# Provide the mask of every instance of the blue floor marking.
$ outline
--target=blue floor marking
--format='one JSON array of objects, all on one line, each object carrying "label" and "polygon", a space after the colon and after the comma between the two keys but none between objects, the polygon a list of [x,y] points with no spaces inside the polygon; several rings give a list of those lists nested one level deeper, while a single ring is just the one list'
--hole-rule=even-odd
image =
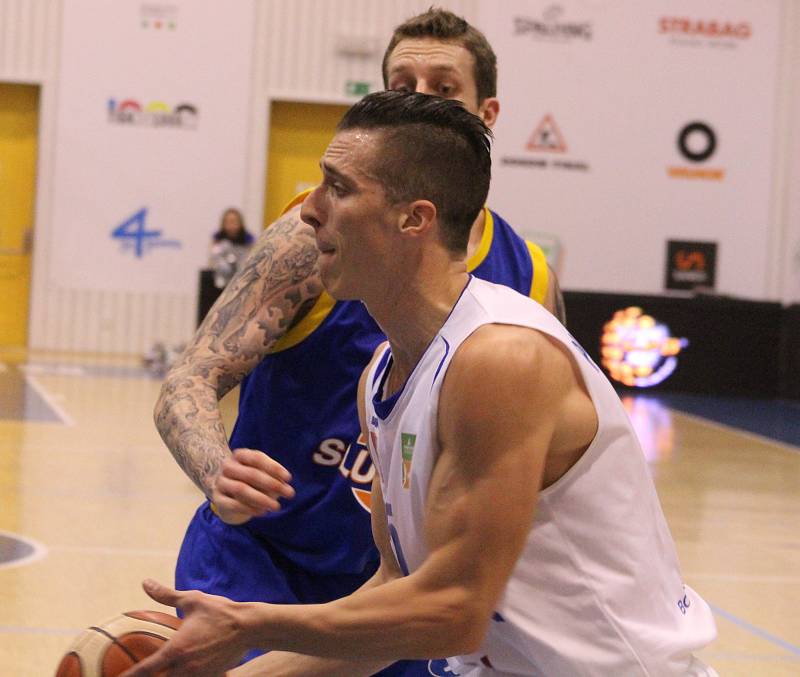
[{"label": "blue floor marking", "polygon": [[794,446],[800,447],[800,401],[747,398],[719,397],[705,395],[670,393],[655,393],[647,397],[655,397],[665,405],[672,409],[701,417],[712,421]]},{"label": "blue floor marking", "polygon": [[800,647],[790,643],[758,627],[753,625],[742,619],[714,605],[708,604],[714,614],[720,616],[725,619],[757,636],[777,645],[795,655],[800,656]]}]

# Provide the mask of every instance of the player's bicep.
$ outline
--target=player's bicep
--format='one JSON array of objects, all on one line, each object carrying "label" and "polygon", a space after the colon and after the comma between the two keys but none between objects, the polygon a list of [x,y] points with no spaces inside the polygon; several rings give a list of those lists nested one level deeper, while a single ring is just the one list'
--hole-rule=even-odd
[{"label": "player's bicep", "polygon": [[278,340],[303,317],[320,295],[322,288],[317,266],[318,253],[312,229],[300,220],[299,207],[295,207],[263,232],[239,270],[213,305],[177,367],[189,366],[193,372],[202,371],[207,380],[220,382],[224,389],[237,382],[255,366]]},{"label": "player's bicep", "polygon": [[471,594],[478,595],[489,607],[496,603],[520,555],[534,517],[548,449],[554,426],[551,405],[540,387],[541,382],[536,353],[537,343],[530,330],[493,335],[481,329],[473,336],[491,338],[480,346],[462,344],[446,375],[439,401],[438,425],[441,451],[431,479],[426,516],[426,534],[433,558],[445,563],[450,576],[461,577]]}]

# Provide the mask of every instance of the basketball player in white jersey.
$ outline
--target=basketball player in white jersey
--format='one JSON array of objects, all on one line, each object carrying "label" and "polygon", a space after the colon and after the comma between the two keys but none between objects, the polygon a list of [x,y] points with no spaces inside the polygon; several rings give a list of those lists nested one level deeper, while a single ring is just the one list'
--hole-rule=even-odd
[{"label": "basketball player in white jersey", "polygon": [[361,378],[360,409],[379,476],[373,489],[373,529],[383,558],[376,576],[351,596],[323,605],[239,604],[197,592],[177,592],[149,581],[144,587],[155,600],[180,608],[187,616],[183,627],[163,650],[124,675],[218,675],[254,645],[276,650],[233,671],[230,675],[367,675],[396,659],[452,656],[440,674],[479,676],[607,677],[716,675],[692,654],[715,638],[715,625],[707,604],[682,581],[675,550],[640,448],[613,388],[567,331],[538,304],[513,291],[469,276],[462,260],[470,226],[486,197],[490,178],[489,129],[457,103],[424,95],[384,92],[366,97],[346,114],[322,160],[324,181],[303,204],[302,218],[315,228],[323,282],[335,298],[361,299],[388,337]]}]

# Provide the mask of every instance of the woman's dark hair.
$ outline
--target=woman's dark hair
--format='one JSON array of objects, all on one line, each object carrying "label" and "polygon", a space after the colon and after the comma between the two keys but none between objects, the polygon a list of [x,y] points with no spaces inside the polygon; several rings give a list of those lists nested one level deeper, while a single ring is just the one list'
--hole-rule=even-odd
[{"label": "woman's dark hair", "polygon": [[[234,244],[245,245],[252,243],[254,238],[246,229],[244,218],[242,212],[235,208],[228,208],[223,212],[218,231],[213,235],[213,239],[216,243],[222,240],[228,240]],[[235,236],[230,236],[224,229],[224,224],[226,217],[230,214],[235,214],[238,220],[240,228]]]}]

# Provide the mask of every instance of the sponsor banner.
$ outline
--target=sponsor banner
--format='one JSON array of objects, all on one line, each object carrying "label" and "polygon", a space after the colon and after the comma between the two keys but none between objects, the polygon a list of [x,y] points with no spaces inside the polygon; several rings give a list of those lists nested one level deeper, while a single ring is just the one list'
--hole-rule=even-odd
[{"label": "sponsor banner", "polygon": [[216,0],[171,0],[167,2],[128,0],[103,3],[92,0],[72,0],[64,6],[56,130],[53,220],[52,282],[62,287],[150,292],[193,292],[197,282],[197,269],[205,264],[211,235],[224,208],[243,205],[252,43],[253,3],[247,0],[233,3]]},{"label": "sponsor banner", "polygon": [[[522,166],[531,168],[589,172],[589,164],[568,154],[568,147],[564,136],[558,127],[552,115],[546,114],[538,124],[522,150],[526,151],[526,155],[504,155],[499,158],[502,165]],[[556,154],[556,156],[547,157],[551,154]]]},{"label": "sponsor banner", "polygon": [[777,0],[674,0],[667,5],[629,0],[505,0],[500,3],[482,3],[478,23],[498,54],[500,114],[495,130],[494,167],[489,203],[521,232],[535,240],[537,231],[556,234],[563,254],[562,286],[577,289],[657,293],[663,290],[663,249],[652,244],[672,239],[715,241],[726,251],[715,282],[720,292],[754,298],[766,294],[777,70],[781,3]]},{"label": "sponsor banner", "polygon": [[708,166],[707,162],[711,159],[717,149],[717,136],[710,124],[700,121],[691,121],[681,127],[677,135],[676,145],[679,153],[690,166],[682,165],[668,167],[668,174],[671,178],[721,181],[725,179],[725,168]]},{"label": "sponsor banner", "polygon": [[[718,17],[713,16],[714,12],[710,12],[708,7],[696,7],[694,12],[682,15],[666,14],[659,17],[659,33],[669,40],[673,45],[687,47],[734,49],[751,38],[753,31],[751,22],[742,18],[732,19],[727,11],[720,12]],[[701,15],[697,12],[698,8],[705,11],[706,15]]]},{"label": "sponsor banner", "polygon": [[667,245],[667,251],[665,281],[665,288],[671,290],[688,290],[701,289],[713,292],[716,284],[717,242],[701,242],[668,240]]}]

